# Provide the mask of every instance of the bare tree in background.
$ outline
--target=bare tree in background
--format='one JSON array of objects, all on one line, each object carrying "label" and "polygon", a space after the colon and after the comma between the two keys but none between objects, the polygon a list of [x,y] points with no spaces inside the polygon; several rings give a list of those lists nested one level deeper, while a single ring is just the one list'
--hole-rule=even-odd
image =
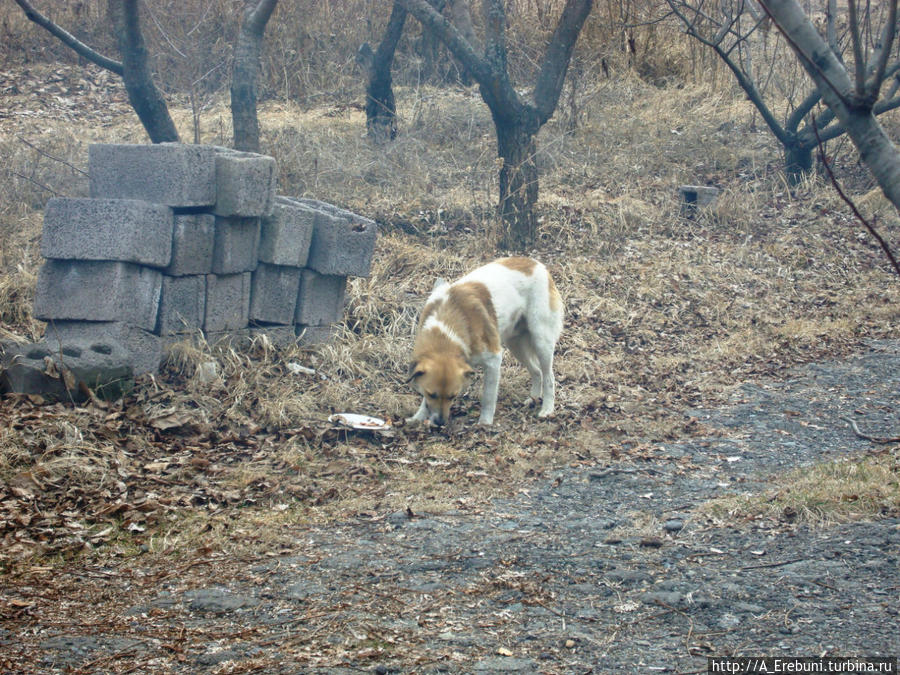
[{"label": "bare tree in background", "polygon": [[491,112],[497,136],[498,156],[502,162],[499,179],[500,194],[499,213],[503,229],[499,244],[503,249],[526,250],[535,243],[537,231],[537,221],[534,209],[538,195],[538,171],[535,159],[535,135],[551,117],[557,105],[576,40],[592,7],[592,0],[567,0],[559,20],[547,46],[530,100],[526,100],[516,89],[510,80],[507,65],[506,18],[503,0],[483,0],[482,6],[485,28],[484,56],[478,56],[476,49],[452,23],[438,12],[425,0],[397,0],[427,29],[433,31],[478,83],[481,95]]},{"label": "bare tree in background", "polygon": [[131,104],[152,142],[156,143],[178,141],[179,137],[163,96],[153,81],[148,64],[146,48],[141,30],[138,0],[108,0],[108,14],[122,59],[120,62],[100,54],[80,41],[34,8],[28,0],[15,0],[28,19],[45,29],[79,54],[91,62],[122,77]]},{"label": "bare tree in background", "polygon": [[379,143],[395,139],[397,132],[395,99],[393,94],[391,69],[397,44],[400,39],[407,16],[407,12],[400,2],[395,0],[387,25],[378,48],[373,52],[367,42],[359,48],[358,59],[367,73],[366,100],[366,124],[368,137],[374,142]]},{"label": "bare tree in background", "polygon": [[[795,182],[812,170],[816,144],[837,138],[848,132],[846,121],[831,108],[816,117],[814,128],[810,113],[824,97],[820,82],[814,79],[814,85],[781,116],[769,91],[791,98],[790,85],[780,85],[776,62],[785,45],[769,32],[770,18],[754,0],[726,0],[714,3],[703,0],[667,0],[672,11],[682,22],[688,35],[711,49],[731,72],[772,133],[784,149],[785,171],[790,181]],[[893,78],[893,84],[883,96],[872,101],[871,112],[875,115],[900,107],[900,82],[896,78],[900,65],[900,58],[889,58],[891,50],[889,45],[879,53],[883,56],[882,69],[869,71],[866,76],[878,92],[883,84]],[[837,24],[836,0],[828,0],[824,17],[825,36],[819,40],[839,64],[848,57],[849,45],[846,39],[842,40]],[[764,5],[781,7],[783,3],[768,2]],[[859,43],[863,42],[861,35],[857,32]]]},{"label": "bare tree in background", "polygon": [[896,72],[897,64],[890,61],[897,29],[897,0],[890,0],[887,4],[888,14],[875,42],[868,49],[865,43],[861,19],[856,0],[847,0],[850,36],[852,47],[852,77],[847,67],[838,57],[795,0],[762,0],[761,4],[787,38],[804,68],[816,84],[824,102],[841,123],[887,198],[900,210],[900,153],[876,118],[881,88],[887,73]]},{"label": "bare tree in background", "polygon": [[234,61],[231,90],[231,106],[233,123],[234,147],[239,150],[253,152],[260,152],[259,127],[257,110],[260,57],[265,28],[277,4],[277,0],[250,0],[244,10],[242,23],[234,53]]}]

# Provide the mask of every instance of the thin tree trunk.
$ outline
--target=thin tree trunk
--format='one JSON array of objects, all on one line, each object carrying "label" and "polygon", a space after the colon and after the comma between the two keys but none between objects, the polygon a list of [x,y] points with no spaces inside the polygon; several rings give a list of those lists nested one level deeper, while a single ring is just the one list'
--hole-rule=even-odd
[{"label": "thin tree trunk", "polygon": [[537,232],[537,221],[535,213],[539,190],[537,165],[535,160],[536,148],[534,137],[535,133],[527,129],[524,124],[513,122],[495,122],[498,142],[498,155],[503,160],[499,173],[499,216],[503,227],[499,243],[500,249],[525,251],[535,243]]},{"label": "thin tree trunk", "polygon": [[148,65],[147,52],[140,26],[138,0],[108,0],[108,10],[122,57],[123,78],[129,100],[153,143],[170,142],[179,142],[179,137],[175,125],[170,115],[164,97],[154,83]]},{"label": "thin tree trunk", "polygon": [[373,55],[369,49],[365,64],[367,72],[366,123],[368,137],[376,144],[395,139],[397,132],[396,109],[392,83],[391,69],[397,44],[401,36],[407,15],[407,11],[398,2],[394,2],[389,20],[380,44]]},{"label": "thin tree trunk", "polygon": [[235,148],[243,151],[260,152],[260,134],[257,110],[258,98],[258,75],[263,36],[268,21],[277,4],[277,0],[254,0],[253,4],[245,8],[242,23],[235,50],[231,90],[231,105]]}]

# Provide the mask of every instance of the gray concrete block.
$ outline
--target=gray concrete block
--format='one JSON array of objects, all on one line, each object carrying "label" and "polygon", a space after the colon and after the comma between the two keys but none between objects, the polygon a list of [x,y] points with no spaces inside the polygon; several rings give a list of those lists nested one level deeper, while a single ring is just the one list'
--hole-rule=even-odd
[{"label": "gray concrete block", "polygon": [[49,200],[45,210],[41,249],[44,258],[88,260],[103,260],[133,262],[160,267],[168,265],[171,257],[173,222],[173,211],[165,206],[132,199],[94,199],[57,198]]},{"label": "gray concrete block", "polygon": [[258,263],[258,250],[260,227],[260,218],[228,217],[215,217],[215,225],[214,246],[212,264],[212,273],[222,275],[253,271]]},{"label": "gray concrete block", "polygon": [[342,317],[347,280],[345,276],[324,275],[310,269],[303,269],[301,276],[301,281],[294,319],[294,323],[309,326],[320,326],[338,321]]},{"label": "gray concrete block", "polygon": [[294,325],[258,325],[250,327],[250,338],[251,340],[264,338],[277,348],[283,349],[298,344]]},{"label": "gray concrete block", "polygon": [[308,346],[325,343],[331,341],[337,334],[340,329],[339,325],[335,324],[323,325],[307,325],[299,324],[295,326],[295,331],[297,336],[296,343],[302,346]]},{"label": "gray concrete block", "polygon": [[113,341],[121,345],[130,356],[134,376],[146,373],[157,373],[162,359],[162,341],[160,337],[151,332],[121,321],[106,322],[84,321],[55,321],[47,325],[44,336],[44,341],[53,348],[72,342],[78,343],[87,341],[102,344],[106,341]]},{"label": "gray concrete block", "polygon": [[322,274],[365,277],[369,276],[376,238],[377,227],[375,222],[351,212],[317,200],[295,199],[294,203],[316,209],[316,216],[307,265]]},{"label": "gray concrete block", "polygon": [[215,163],[216,169],[217,199],[213,211],[216,215],[249,217],[270,215],[274,204],[277,175],[277,166],[275,160],[271,157],[254,153],[240,152],[226,148],[215,147],[216,155]]},{"label": "gray concrete block", "polygon": [[260,263],[252,276],[250,315],[250,321],[276,324],[289,325],[293,323],[298,298],[301,274],[301,269]]},{"label": "gray concrete block", "polygon": [[207,289],[204,331],[213,334],[218,332],[244,329],[248,326],[251,288],[251,273],[239,273],[226,275],[207,274]]},{"label": "gray concrete block", "polygon": [[175,276],[206,274],[210,273],[212,269],[215,235],[215,217],[211,214],[200,213],[196,214],[175,214],[172,242],[172,252],[171,263],[163,271],[166,275]]},{"label": "gray concrete block", "polygon": [[148,330],[155,329],[162,279],[161,273],[151,268],[123,262],[46,260],[39,271],[34,300],[34,317],[43,320],[58,320],[62,319],[104,321],[124,321]]},{"label": "gray concrete block", "polygon": [[160,302],[155,333],[159,335],[163,335],[197,331],[202,329],[205,321],[206,289],[206,275],[193,275],[189,276],[172,277],[163,276]]},{"label": "gray concrete block", "polygon": [[213,207],[217,197],[216,174],[216,152],[213,146],[172,143],[131,145],[127,144],[96,144],[89,147],[90,193],[92,197],[137,199],[178,208]]},{"label": "gray concrete block", "polygon": [[17,393],[38,394],[50,400],[71,401],[79,402],[87,398],[88,389],[101,399],[115,400],[128,393],[133,387],[132,367],[128,353],[115,340],[78,340],[67,342],[61,345],[48,343],[43,341],[27,345],[4,345],[3,370],[0,379],[0,389]]},{"label": "gray concrete block", "polygon": [[259,251],[259,260],[270,264],[299,267],[306,267],[315,221],[315,210],[284,198],[277,196],[272,215],[262,218]]}]

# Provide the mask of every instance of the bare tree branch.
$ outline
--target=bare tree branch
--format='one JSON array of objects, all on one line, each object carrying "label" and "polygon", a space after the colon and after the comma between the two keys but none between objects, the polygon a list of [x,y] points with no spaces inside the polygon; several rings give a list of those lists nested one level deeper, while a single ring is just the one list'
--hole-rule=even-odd
[{"label": "bare tree branch", "polygon": [[101,54],[82,42],[34,8],[27,0],[14,0],[22,9],[29,20],[42,27],[80,55],[95,64],[120,76],[123,76],[123,64]]}]

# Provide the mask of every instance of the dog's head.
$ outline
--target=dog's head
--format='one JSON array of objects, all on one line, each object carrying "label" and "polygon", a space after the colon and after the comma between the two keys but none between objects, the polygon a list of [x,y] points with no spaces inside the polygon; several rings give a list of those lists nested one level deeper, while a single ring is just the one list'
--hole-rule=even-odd
[{"label": "dog's head", "polygon": [[465,385],[468,377],[473,371],[466,361],[459,357],[453,356],[434,357],[426,355],[411,363],[407,382],[413,382],[418,391],[422,394],[428,413],[426,418],[433,424],[442,425],[449,422],[451,405]]}]

